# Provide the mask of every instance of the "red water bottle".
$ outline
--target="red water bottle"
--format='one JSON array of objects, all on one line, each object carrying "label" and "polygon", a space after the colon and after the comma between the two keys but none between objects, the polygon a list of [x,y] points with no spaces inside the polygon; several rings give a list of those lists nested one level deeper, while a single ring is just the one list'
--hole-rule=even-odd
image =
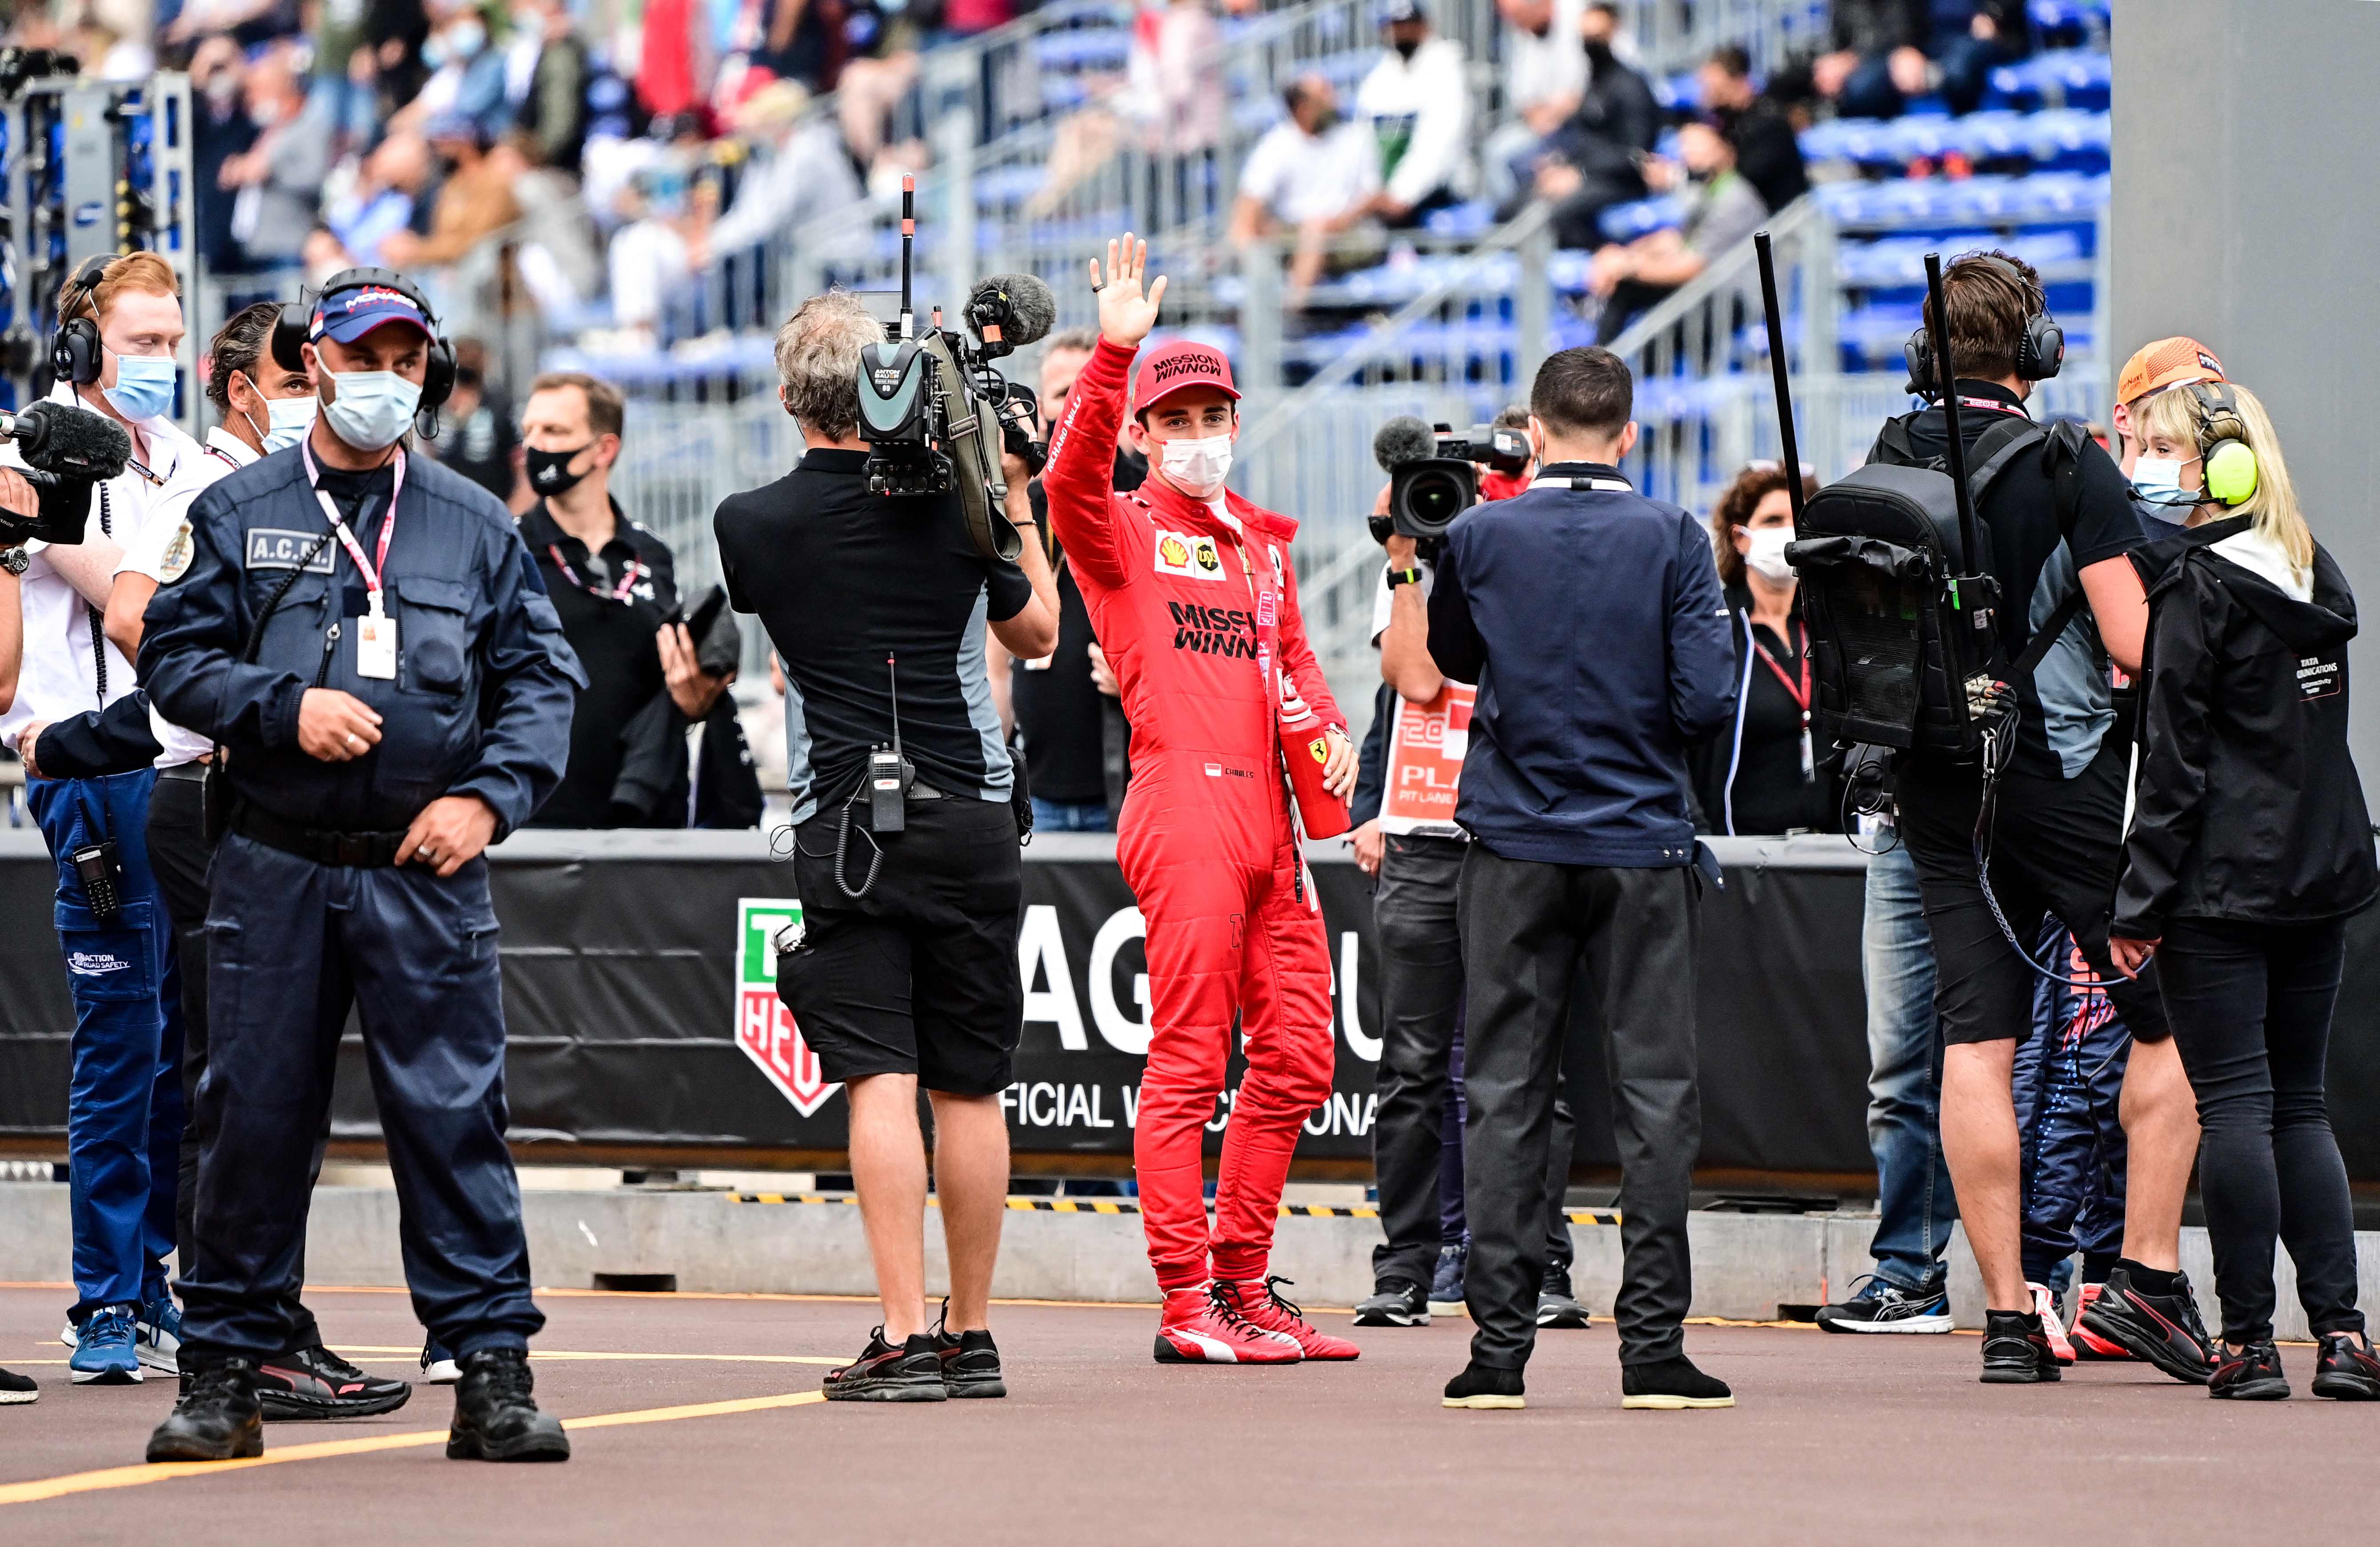
[{"label": "red water bottle", "polygon": [[1324,722],[1297,694],[1286,673],[1281,677],[1280,736],[1304,834],[1308,839],[1326,839],[1346,834],[1352,825],[1349,804],[1326,787],[1324,775],[1330,749]]}]

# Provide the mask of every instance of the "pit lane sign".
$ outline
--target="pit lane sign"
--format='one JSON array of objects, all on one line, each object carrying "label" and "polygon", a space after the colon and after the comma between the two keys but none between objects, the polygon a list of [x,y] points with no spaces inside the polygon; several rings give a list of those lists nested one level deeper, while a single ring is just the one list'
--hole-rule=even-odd
[{"label": "pit lane sign", "polygon": [[813,1115],[841,1086],[826,1080],[817,1055],[808,1047],[792,1015],[780,1001],[776,989],[777,951],[774,938],[787,926],[801,922],[802,909],[798,899],[738,898],[738,939],[735,1022],[736,1044],[804,1118]]}]

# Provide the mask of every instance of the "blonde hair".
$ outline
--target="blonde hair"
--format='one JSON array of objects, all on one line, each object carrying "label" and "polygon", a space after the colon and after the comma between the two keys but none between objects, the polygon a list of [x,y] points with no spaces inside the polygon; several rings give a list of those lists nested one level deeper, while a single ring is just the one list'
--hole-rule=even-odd
[{"label": "blonde hair", "polygon": [[2312,567],[2314,543],[2294,491],[2276,431],[2263,404],[2251,390],[2232,383],[2228,388],[2235,406],[2220,407],[2221,388],[2208,389],[2218,404],[2212,408],[2186,384],[2169,388],[2149,398],[2139,420],[2143,441],[2152,434],[2195,445],[2201,457],[2216,442],[2228,437],[2244,441],[2257,461],[2255,493],[2230,512],[2252,518],[2254,530],[2282,550],[2293,568],[2302,573]]}]

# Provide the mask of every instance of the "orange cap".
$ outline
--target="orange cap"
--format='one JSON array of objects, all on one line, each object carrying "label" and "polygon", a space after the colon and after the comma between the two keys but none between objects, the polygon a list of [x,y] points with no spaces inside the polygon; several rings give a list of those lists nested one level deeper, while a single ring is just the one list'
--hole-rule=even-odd
[{"label": "orange cap", "polygon": [[2118,380],[2115,400],[2127,405],[2170,386],[2191,382],[2227,381],[2221,363],[2201,342],[2186,336],[2174,336],[2155,341],[2133,354],[2125,363]]}]

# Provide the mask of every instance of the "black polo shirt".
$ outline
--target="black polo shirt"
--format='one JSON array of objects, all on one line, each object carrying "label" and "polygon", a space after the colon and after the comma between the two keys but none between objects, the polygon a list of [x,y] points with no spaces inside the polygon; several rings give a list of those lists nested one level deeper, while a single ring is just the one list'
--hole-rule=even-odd
[{"label": "black polo shirt", "polygon": [[[1055,570],[1060,606],[1059,639],[1052,655],[1040,662],[1015,662],[1010,679],[1013,708],[1029,762],[1030,784],[1035,797],[1064,804],[1103,804],[1108,800],[1103,696],[1092,682],[1087,649],[1096,640],[1086,603],[1063,557],[1048,540],[1047,497],[1038,478],[1029,486],[1031,505]],[[1124,493],[1138,488],[1146,476],[1147,462],[1120,449],[1115,463],[1114,488]]]},{"label": "black polo shirt", "polygon": [[596,554],[562,530],[541,500],[520,518],[518,527],[589,680],[577,693],[572,728],[569,763],[561,785],[534,818],[532,825],[553,828],[601,828],[615,825],[610,798],[625,754],[620,733],[630,719],[667,687],[655,637],[664,618],[679,604],[671,550],[657,535],[626,518],[613,501],[614,536]]},{"label": "black polo shirt", "polygon": [[795,822],[840,805],[860,787],[869,751],[893,740],[893,710],[886,660],[897,658],[901,744],[922,779],[948,795],[1005,801],[1014,777],[985,669],[984,626],[1014,616],[1032,598],[1031,584],[1014,564],[984,559],[967,538],[955,495],[899,499],[868,493],[863,451],[812,449],[784,479],[722,501],[713,519],[726,585],[735,609],[760,616],[787,677],[788,782]]}]

